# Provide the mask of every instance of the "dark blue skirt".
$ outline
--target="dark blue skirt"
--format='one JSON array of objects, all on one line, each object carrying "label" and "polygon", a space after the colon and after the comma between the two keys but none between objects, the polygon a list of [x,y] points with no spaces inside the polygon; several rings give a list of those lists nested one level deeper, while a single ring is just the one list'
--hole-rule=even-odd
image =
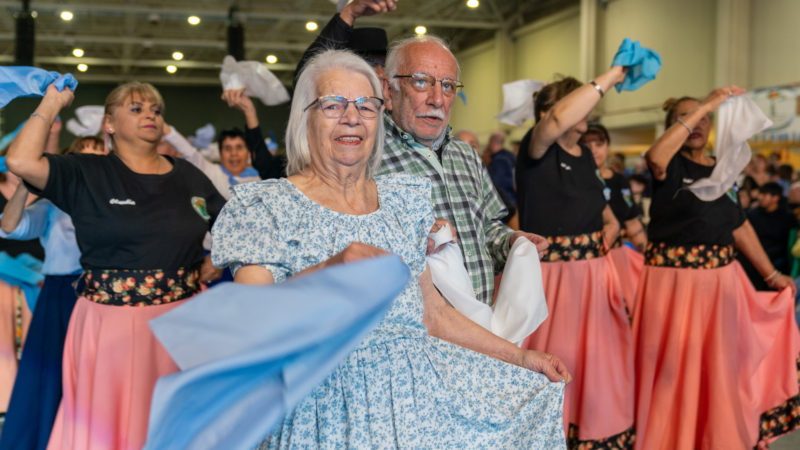
[{"label": "dark blue skirt", "polygon": [[65,338],[71,314],[77,299],[72,283],[78,279],[79,275],[55,276],[47,275],[38,298],[23,350],[4,425],[0,434],[0,449],[45,449],[47,444],[62,395],[62,357]]}]

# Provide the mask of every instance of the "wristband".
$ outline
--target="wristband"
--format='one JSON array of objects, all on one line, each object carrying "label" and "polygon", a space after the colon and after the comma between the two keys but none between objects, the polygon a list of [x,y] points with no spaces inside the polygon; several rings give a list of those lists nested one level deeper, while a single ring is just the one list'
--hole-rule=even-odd
[{"label": "wristband", "polygon": [[687,125],[679,116],[676,120],[676,121],[684,127],[685,127],[689,134],[690,134],[693,132],[692,128]]},{"label": "wristband", "polygon": [[604,92],[602,88],[593,80],[592,79],[589,83],[597,90],[600,95],[601,98],[604,97]]},{"label": "wristband", "polygon": [[30,116],[31,118],[36,117],[42,120],[50,127],[51,125],[48,119],[36,112],[33,112]]}]

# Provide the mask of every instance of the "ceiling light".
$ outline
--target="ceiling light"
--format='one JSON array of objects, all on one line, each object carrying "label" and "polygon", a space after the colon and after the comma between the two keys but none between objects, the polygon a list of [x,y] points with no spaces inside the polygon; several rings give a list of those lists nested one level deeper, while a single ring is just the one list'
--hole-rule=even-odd
[{"label": "ceiling light", "polygon": [[182,52],[178,51],[176,51],[172,53],[172,58],[177,61],[178,61],[182,60],[184,56]]},{"label": "ceiling light", "polygon": [[421,25],[419,25],[414,30],[417,35],[423,35],[427,33],[427,29],[425,26]]},{"label": "ceiling light", "polygon": [[313,31],[317,30],[318,26],[318,24],[317,23],[313,21],[308,21],[305,26],[308,31]]},{"label": "ceiling light", "polygon": [[271,54],[266,57],[266,62],[270,64],[275,64],[278,60],[278,58],[274,55]]},{"label": "ceiling light", "polygon": [[174,65],[167,65],[166,67],[166,71],[171,74],[173,74],[177,71],[177,67]]},{"label": "ceiling light", "polygon": [[88,65],[83,63],[77,65],[77,70],[81,72],[86,72],[88,69]]},{"label": "ceiling light", "polygon": [[201,19],[197,16],[189,16],[187,19],[187,20],[189,24],[194,26],[199,24],[201,21]]},{"label": "ceiling light", "polygon": [[470,8],[477,8],[479,5],[479,1],[477,0],[468,0],[466,3],[466,5]]},{"label": "ceiling light", "polygon": [[74,56],[79,58],[84,56],[84,50],[80,48],[74,48],[72,52],[72,53]]},{"label": "ceiling light", "polygon": [[72,20],[74,16],[72,12],[70,11],[65,11],[67,10],[60,12],[60,18],[64,21],[70,21]]}]

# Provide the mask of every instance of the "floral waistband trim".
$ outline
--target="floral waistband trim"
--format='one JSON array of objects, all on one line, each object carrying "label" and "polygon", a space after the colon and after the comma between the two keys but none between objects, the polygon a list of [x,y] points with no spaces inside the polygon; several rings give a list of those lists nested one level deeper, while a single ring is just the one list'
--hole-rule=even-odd
[{"label": "floral waistband trim", "polygon": [[166,271],[160,269],[152,270],[88,270],[84,272],[85,287],[82,294],[88,299],[97,303],[118,306],[143,306],[165,304],[191,297],[199,291],[201,287],[199,282],[200,274],[199,269],[181,269]]},{"label": "floral waistband trim", "polygon": [[648,242],[645,254],[645,264],[653,266],[681,268],[704,269],[711,269],[725,266],[733,262],[735,258],[734,245],[708,245],[704,244],[696,245],[668,245],[664,243],[658,243]]},{"label": "floral waistband trim", "polygon": [[541,261],[548,262],[561,262],[589,259],[600,257],[605,255],[607,251],[603,241],[603,236],[601,231],[591,233],[568,236],[550,236],[546,237],[549,245],[544,254]]}]

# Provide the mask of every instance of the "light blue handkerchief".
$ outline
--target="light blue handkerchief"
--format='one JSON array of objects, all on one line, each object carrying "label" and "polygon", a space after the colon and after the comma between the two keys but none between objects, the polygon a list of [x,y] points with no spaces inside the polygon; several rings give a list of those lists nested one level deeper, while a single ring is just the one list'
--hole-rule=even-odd
[{"label": "light blue handkerchief", "polygon": [[266,286],[253,286],[231,283],[221,284],[150,322],[153,332],[183,371],[160,378],[153,393],[146,449],[221,448],[253,448],[301,400],[326,378],[381,320],[410,278],[409,269],[398,256],[389,256],[335,266],[278,284]]},{"label": "light blue handkerchief", "polygon": [[0,109],[13,100],[19,97],[39,97],[44,96],[46,89],[51,83],[56,82],[56,88],[60,91],[67,87],[74,91],[77,87],[78,83],[76,79],[69,73],[62,76],[57,72],[44,70],[36,67],[20,66],[8,66],[4,67],[0,66]]},{"label": "light blue handkerchief", "polygon": [[625,38],[619,48],[613,60],[612,66],[620,65],[628,67],[627,75],[623,82],[616,85],[617,93],[625,90],[634,91],[655,78],[662,65],[661,59],[659,54],[653,50],[642,47],[638,41],[631,41],[630,38]]}]

